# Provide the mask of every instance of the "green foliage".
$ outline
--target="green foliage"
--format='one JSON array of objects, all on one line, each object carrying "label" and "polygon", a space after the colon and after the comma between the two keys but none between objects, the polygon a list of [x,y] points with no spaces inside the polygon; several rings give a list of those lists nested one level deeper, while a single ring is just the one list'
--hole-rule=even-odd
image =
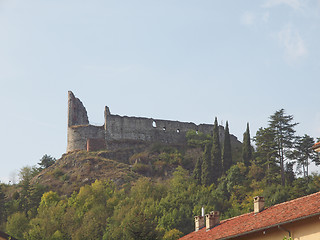
[{"label": "green foliage", "polygon": [[29,228],[29,221],[25,213],[23,212],[17,212],[8,217],[8,220],[6,226],[7,233],[18,239],[26,239],[24,238],[24,234]]},{"label": "green foliage", "polygon": [[97,181],[90,185],[83,186],[78,193],[74,192],[70,197],[60,196],[56,193],[51,191],[44,193],[37,206],[35,216],[30,215],[30,221],[24,212],[16,212],[9,217],[6,225],[9,233],[22,239],[32,240],[49,239],[74,239],[78,240],[93,239],[176,239],[194,230],[194,221],[193,216],[201,214],[201,207],[204,207],[207,213],[213,210],[220,210],[222,219],[253,211],[253,197],[259,195],[265,197],[267,206],[272,205],[318,191],[320,187],[320,175],[310,175],[309,183],[305,178],[294,179],[290,187],[275,183],[266,185],[260,165],[255,162],[248,168],[241,161],[232,167],[218,181],[216,185],[198,185],[194,179],[187,170],[179,166],[173,174],[173,177],[165,182],[155,182],[148,178],[140,178],[130,187],[126,189],[116,189],[114,184],[110,182]]},{"label": "green foliage", "polygon": [[146,214],[142,209],[138,208],[135,208],[130,211],[126,220],[126,224],[125,233],[129,238],[129,239],[138,240],[154,240],[158,239],[158,233],[156,230],[157,223],[156,222],[152,215]]},{"label": "green foliage", "polygon": [[[194,132],[187,133],[189,147],[176,147],[156,144],[142,152],[133,155],[128,162],[133,165],[128,175],[134,171],[153,178],[141,177],[127,184],[122,188],[116,186],[113,182],[98,180],[90,185],[85,185],[71,195],[60,195],[55,192],[46,190],[43,186],[32,183],[31,179],[38,173],[37,169],[30,167],[23,168],[20,173],[20,185],[8,185],[0,184],[0,219],[4,224],[8,232],[19,239],[34,240],[46,239],[50,240],[119,239],[164,239],[169,240],[178,239],[182,236],[194,230],[194,216],[199,215],[203,206],[207,213],[214,210],[220,211],[222,220],[231,217],[253,211],[253,196],[264,196],[267,207],[276,204],[319,191],[320,187],[320,175],[308,173],[307,166],[312,160],[310,148],[312,138],[306,135],[296,142],[295,150],[290,157],[295,157],[305,175],[298,178],[294,175],[294,161],[288,161],[289,149],[286,149],[284,175],[286,184],[282,186],[281,165],[277,128],[270,124],[267,128],[260,128],[255,137],[256,152],[251,151],[249,127],[248,125],[243,145],[245,154],[247,160],[234,159],[235,164],[231,165],[229,160],[230,153],[228,136],[229,128],[227,122],[225,132],[225,141],[223,146],[222,163],[220,149],[220,161],[213,161],[215,156],[219,156],[219,146],[217,142],[219,136],[216,131],[213,137],[207,136]],[[55,178],[66,181],[70,172],[57,168],[51,171],[51,179]],[[83,153],[88,159],[97,157],[89,153]],[[218,128],[217,119],[215,119],[215,132]],[[224,173],[219,172],[223,163]],[[128,165],[122,164],[125,168],[130,169]],[[92,165],[88,160],[88,168]]]},{"label": "green foliage", "polygon": [[182,157],[181,153],[180,153],[176,150],[174,151],[169,153],[165,152],[163,152],[158,156],[159,160],[160,160],[175,166],[181,165],[183,160]]},{"label": "green foliage", "polygon": [[282,109],[277,111],[272,115],[270,116],[269,125],[270,129],[274,132],[274,141],[276,142],[276,146],[278,154],[278,161],[280,165],[281,181],[282,185],[285,186],[285,161],[293,156],[291,151],[294,145],[295,136],[295,132],[294,127],[299,123],[292,123],[293,119],[293,115],[285,115],[285,111],[286,110]]},{"label": "green foliage", "polygon": [[133,171],[143,175],[150,176],[152,173],[152,166],[147,164],[139,163],[135,163],[132,167],[132,169]]},{"label": "green foliage", "polygon": [[292,240],[292,237],[287,238],[286,236],[282,239],[285,240]]},{"label": "green foliage", "polygon": [[293,182],[295,178],[293,167],[293,163],[291,161],[290,163],[286,163],[285,174],[286,183],[287,185],[291,185]]},{"label": "green foliage", "polygon": [[296,144],[295,149],[293,152],[293,156],[290,157],[294,158],[297,162],[297,169],[301,171],[303,175],[303,176],[308,179],[309,175],[309,166],[310,162],[313,162],[317,164],[319,163],[319,158],[317,154],[312,148],[312,147],[315,143],[313,138],[306,134],[302,137],[298,137],[296,141]]},{"label": "green foliage", "polygon": [[221,151],[219,135],[219,128],[217,118],[215,118],[215,120],[213,130],[213,137],[211,153],[212,161],[212,171],[211,169],[213,176],[213,182],[217,182],[217,181],[222,175],[222,166]]},{"label": "green foliage", "polygon": [[42,196],[40,204],[40,206],[38,207],[43,208],[48,208],[48,207],[57,205],[57,204],[60,200],[60,199],[59,195],[55,192],[50,191],[45,193]]},{"label": "green foliage", "polygon": [[51,240],[65,240],[65,238],[62,233],[58,230],[55,232],[54,233],[51,238]]},{"label": "green foliage", "polygon": [[201,163],[201,159],[200,156],[197,160],[193,173],[193,177],[198,185],[202,184],[201,183],[201,174],[202,170],[201,166],[202,162]]},{"label": "green foliage", "polygon": [[104,239],[138,239],[139,237],[142,239],[149,239],[156,238],[160,235],[160,231],[156,229],[157,223],[156,218],[159,214],[159,210],[157,210],[156,206],[161,197],[166,194],[165,186],[160,186],[152,182],[147,178],[140,178],[132,188],[129,194],[126,198],[119,196],[120,200],[117,206],[114,210],[113,216],[108,219],[108,222],[104,236]]},{"label": "green foliage", "polygon": [[41,161],[37,164],[40,166],[40,170],[46,169],[47,168],[52,165],[53,165],[56,161],[57,160],[49,155],[45,154],[40,160]]},{"label": "green foliage", "polygon": [[18,204],[18,210],[20,211],[24,211],[27,216],[33,217],[36,213],[36,208],[38,205],[40,201],[41,197],[45,190],[43,186],[35,184],[36,185],[31,185],[31,180],[38,172],[38,170],[34,167],[23,167],[20,171],[19,175],[20,177],[20,181],[19,186],[21,189],[19,196],[19,199],[17,200]]},{"label": "green foliage", "polygon": [[61,178],[64,174],[64,172],[58,168],[56,168],[56,169],[52,171],[52,175],[57,179],[59,179],[60,176]]},{"label": "green foliage", "polygon": [[163,235],[163,240],[176,240],[182,237],[183,235],[184,234],[180,231],[176,229],[173,229],[165,233],[164,237]]},{"label": "green foliage", "polygon": [[151,161],[151,157],[150,157],[148,152],[139,152],[141,153],[137,153],[133,155],[129,158],[129,163],[133,164],[138,163],[142,163],[146,164],[150,162]]},{"label": "green foliage", "polygon": [[198,131],[192,130],[191,130],[187,132],[186,135],[188,145],[194,147],[200,147],[203,149],[204,149],[206,145],[210,143],[212,141],[212,137],[210,135],[206,134],[203,133]]},{"label": "green foliage", "polygon": [[5,198],[5,195],[3,191],[3,184],[0,184],[0,227],[4,224],[6,217]]},{"label": "green foliage", "polygon": [[232,164],[232,154],[231,145],[229,129],[228,122],[227,120],[225,130],[225,135],[223,147],[222,158],[222,164],[223,172],[224,172],[228,171]]},{"label": "green foliage", "polygon": [[242,159],[244,163],[247,167],[250,165],[250,161],[252,160],[252,151],[251,140],[250,136],[249,123],[247,123],[247,126],[246,131],[243,135],[243,140],[242,155]]},{"label": "green foliage", "polygon": [[210,143],[206,145],[203,158],[201,169],[201,183],[206,186],[208,186],[212,184],[213,182],[213,173],[212,169],[211,150],[212,146]]},{"label": "green foliage", "polygon": [[245,181],[246,179],[245,174],[247,170],[244,164],[243,163],[239,163],[236,165],[234,165],[228,170],[226,178],[227,182],[227,189],[230,194],[235,186],[238,185],[245,185]]},{"label": "green foliage", "polygon": [[60,231],[63,217],[65,210],[65,205],[63,202],[59,202],[59,204],[55,204],[47,206],[44,205],[39,208],[37,216],[30,221],[30,229],[25,235],[27,240],[53,239],[52,238],[52,236],[57,236],[57,231]]},{"label": "green foliage", "polygon": [[272,165],[275,165],[278,154],[276,142],[274,141],[275,137],[275,132],[270,128],[259,128],[254,139],[256,147],[255,158],[256,163],[262,167],[265,168],[269,169]]},{"label": "green foliage", "polygon": [[23,184],[25,182],[30,182],[31,179],[39,173],[39,171],[35,166],[29,167],[31,166],[26,166],[21,168],[19,174],[18,173],[20,180],[20,184]]},{"label": "green foliage", "polygon": [[64,181],[68,181],[70,178],[71,177],[67,174],[63,174],[60,178],[60,180],[64,182]]},{"label": "green foliage", "polygon": [[164,229],[168,231],[175,228],[184,233],[190,232],[193,228],[194,223],[192,214],[193,206],[195,205],[190,197],[191,197],[195,190],[196,186],[192,181],[192,178],[189,177],[188,171],[180,167],[178,167],[170,183],[170,188],[168,193],[166,197],[162,198],[159,203],[159,207],[162,214],[159,220],[159,227]]}]

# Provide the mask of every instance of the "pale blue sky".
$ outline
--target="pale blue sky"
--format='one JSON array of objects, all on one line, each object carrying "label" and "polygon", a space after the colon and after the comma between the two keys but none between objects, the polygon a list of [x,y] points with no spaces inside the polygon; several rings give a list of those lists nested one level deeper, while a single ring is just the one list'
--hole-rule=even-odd
[{"label": "pale blue sky", "polygon": [[308,134],[314,137],[320,137],[320,111],[316,103],[320,87],[320,0],[300,0],[221,1],[207,0],[128,0],[124,1],[92,0],[0,0],[0,99],[2,106],[0,125],[1,135],[0,181],[9,181],[24,166],[37,164],[44,153],[58,158],[66,151],[67,109],[67,91],[71,90],[83,101],[92,123],[103,124],[104,105],[108,105],[112,113],[121,115],[140,116],[200,123],[212,123],[215,116],[224,123],[228,119],[231,132],[241,140],[248,121],[251,128],[251,136],[255,135],[258,128],[267,126],[268,117],[282,107],[300,123],[296,130],[299,135]]}]

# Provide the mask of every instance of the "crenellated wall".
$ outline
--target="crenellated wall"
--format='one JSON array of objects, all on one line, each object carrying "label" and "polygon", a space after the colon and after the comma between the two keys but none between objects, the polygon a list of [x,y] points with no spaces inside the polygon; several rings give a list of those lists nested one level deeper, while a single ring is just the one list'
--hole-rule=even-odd
[{"label": "crenellated wall", "polygon": [[[79,99],[74,97],[73,93],[69,91],[68,98],[68,142],[67,151],[82,150],[87,149],[87,139],[104,139],[107,147],[109,146],[114,148],[116,142],[126,140],[148,142],[157,142],[169,144],[181,144],[186,142],[186,134],[190,129],[212,135],[213,125],[207,124],[203,124],[197,125],[193,123],[155,119],[150,118],[134,117],[121,116],[117,115],[112,115],[108,107],[105,107],[105,122],[104,126],[97,126],[89,125],[89,123],[86,110],[82,103]],[[224,140],[224,128],[219,125],[220,140]],[[235,136],[231,135],[231,142],[239,142]]]}]

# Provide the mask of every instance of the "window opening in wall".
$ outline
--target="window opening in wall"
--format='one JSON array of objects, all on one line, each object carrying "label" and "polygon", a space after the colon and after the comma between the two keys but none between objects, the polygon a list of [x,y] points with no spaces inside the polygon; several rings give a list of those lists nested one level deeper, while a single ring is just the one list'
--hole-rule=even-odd
[{"label": "window opening in wall", "polygon": [[152,125],[155,129],[157,127],[156,123],[157,122],[153,121]]},{"label": "window opening in wall", "polygon": [[198,130],[196,130],[196,134],[198,134]]},{"label": "window opening in wall", "polygon": [[166,127],[163,127],[163,131],[166,131]]},{"label": "window opening in wall", "polygon": [[178,133],[180,133],[180,130],[178,129],[175,131]]}]

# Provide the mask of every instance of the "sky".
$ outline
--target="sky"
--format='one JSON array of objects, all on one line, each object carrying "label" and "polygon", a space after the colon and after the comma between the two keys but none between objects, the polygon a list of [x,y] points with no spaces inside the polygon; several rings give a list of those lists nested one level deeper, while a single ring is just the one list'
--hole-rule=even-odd
[{"label": "sky", "polygon": [[260,127],[267,127],[270,115],[283,108],[299,124],[296,128],[297,136],[307,134],[313,137],[320,137],[320,110],[316,104],[320,88],[320,0],[266,0],[250,1],[227,0],[223,1],[211,0],[115,0],[0,0],[0,100],[1,104],[0,125],[0,182],[17,182],[19,170],[23,167],[36,165],[45,153],[59,159],[66,151],[67,139],[67,93],[70,89],[83,103],[87,110],[90,124],[103,125],[104,106],[109,106],[112,114],[211,124],[216,116],[222,126],[228,120],[230,132],[241,141],[248,121],[252,138]]}]

